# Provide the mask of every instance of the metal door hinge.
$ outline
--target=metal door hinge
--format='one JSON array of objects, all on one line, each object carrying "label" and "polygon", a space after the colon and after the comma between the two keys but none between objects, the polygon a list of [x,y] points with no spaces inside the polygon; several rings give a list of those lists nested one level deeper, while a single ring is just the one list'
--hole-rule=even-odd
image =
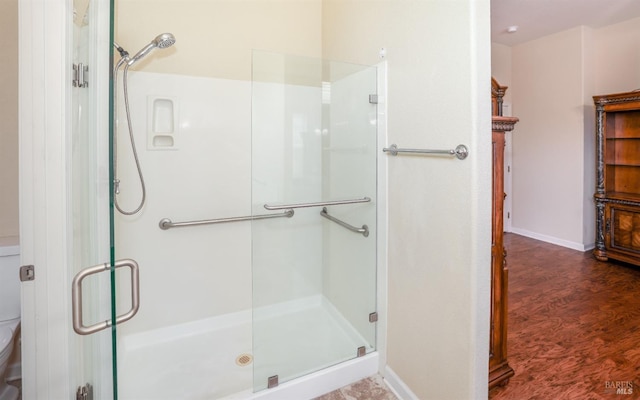
[{"label": "metal door hinge", "polygon": [[369,322],[372,323],[377,322],[378,320],[378,316],[377,312],[373,312],[369,314]]},{"label": "metal door hinge", "polygon": [[273,388],[278,386],[279,384],[279,380],[278,375],[273,375],[275,376],[268,377],[268,383],[267,388]]},{"label": "metal door hinge", "polygon": [[92,386],[88,383],[87,384],[83,386],[79,386],[76,393],[76,400],[93,400],[93,390]]},{"label": "metal door hinge", "polygon": [[26,265],[20,267],[19,275],[22,282],[35,280],[35,270],[33,265]]},{"label": "metal door hinge", "polygon": [[74,87],[86,88],[89,85],[85,77],[85,73],[88,72],[88,67],[81,63],[77,64],[73,64],[73,69],[74,73],[72,82]]},{"label": "metal door hinge", "polygon": [[372,104],[378,104],[378,95],[376,94],[370,94],[369,97],[369,103]]}]

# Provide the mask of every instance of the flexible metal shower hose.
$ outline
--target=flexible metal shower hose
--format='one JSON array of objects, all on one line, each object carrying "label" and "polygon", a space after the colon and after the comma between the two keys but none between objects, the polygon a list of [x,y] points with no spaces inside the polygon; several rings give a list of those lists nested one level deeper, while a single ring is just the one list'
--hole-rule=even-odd
[{"label": "flexible metal shower hose", "polygon": [[[114,205],[119,212],[125,215],[135,215],[141,210],[145,203],[146,199],[146,188],[142,171],[135,143],[130,113],[127,78],[129,65],[123,57],[115,67],[114,76],[114,122],[113,145],[114,179]],[[139,205],[132,211],[127,211],[122,209],[119,204],[117,196],[119,192],[118,188],[119,182],[117,177],[118,165],[117,161],[118,157],[117,141],[118,131],[116,122],[117,108],[117,74],[122,63],[125,63],[123,74],[123,86],[125,109],[131,147],[135,162],[141,186],[142,195]]]}]

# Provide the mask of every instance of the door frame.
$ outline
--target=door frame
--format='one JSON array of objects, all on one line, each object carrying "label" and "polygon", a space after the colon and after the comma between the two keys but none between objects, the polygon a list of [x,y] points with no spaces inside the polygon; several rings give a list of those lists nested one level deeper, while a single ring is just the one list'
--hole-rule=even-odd
[{"label": "door frame", "polygon": [[[71,251],[73,243],[70,166],[70,151],[72,70],[71,66],[73,10],[71,0],[20,0],[18,23],[19,55],[19,184],[21,265],[35,265],[35,280],[21,283],[21,302],[22,394],[27,399],[72,398],[81,379],[82,359],[71,325]],[[110,44],[110,2],[96,1],[97,31],[96,45],[101,49]],[[95,79],[94,85],[108,85],[108,51],[104,57],[97,60],[93,76],[107,79]],[[105,113],[98,118],[97,124],[108,123],[108,95]]]},{"label": "door frame", "polygon": [[[69,41],[67,33],[68,20],[64,1],[28,0],[19,2],[19,183],[21,265],[35,265],[35,280],[22,283],[21,341],[22,355],[22,398],[34,399],[55,398],[71,398],[69,379],[70,363],[70,350],[67,326],[71,322],[68,312],[71,308],[66,282],[68,258],[67,211],[66,146],[65,134],[68,129],[67,107],[69,99],[67,87],[71,77],[66,70],[66,48]],[[55,320],[48,315],[58,315]]]}]

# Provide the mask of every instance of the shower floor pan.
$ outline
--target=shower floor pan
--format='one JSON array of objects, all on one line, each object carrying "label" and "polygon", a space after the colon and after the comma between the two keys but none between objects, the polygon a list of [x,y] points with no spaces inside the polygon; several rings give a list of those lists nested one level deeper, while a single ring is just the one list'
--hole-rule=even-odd
[{"label": "shower floor pan", "polygon": [[[118,347],[119,398],[125,400],[162,399],[276,399],[313,397],[376,373],[378,368],[376,352],[354,360],[358,348],[366,342],[321,295],[256,310],[259,316],[253,324],[250,310],[121,337]],[[278,374],[279,381],[284,383],[273,389],[266,389],[268,378]],[[287,390],[294,390],[289,395],[285,394]],[[306,376],[286,382],[302,375]],[[368,346],[367,352],[374,350]]]}]

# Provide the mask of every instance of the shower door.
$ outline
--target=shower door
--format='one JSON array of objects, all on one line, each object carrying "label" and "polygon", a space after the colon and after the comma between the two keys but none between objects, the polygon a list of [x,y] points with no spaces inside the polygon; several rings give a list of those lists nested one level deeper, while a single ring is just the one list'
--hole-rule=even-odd
[{"label": "shower door", "polygon": [[293,217],[252,222],[253,331],[254,391],[258,391],[368,353],[376,349],[376,140],[377,136],[376,109],[376,68],[322,60],[256,51],[253,56],[252,105],[252,215],[293,211]]},{"label": "shower door", "polygon": [[[71,84],[71,132],[69,164],[71,188],[69,208],[72,212],[72,246],[70,250],[71,267],[69,281],[90,266],[101,265],[110,261],[108,172],[109,90],[109,47],[110,17],[109,2],[98,2],[87,0],[73,0],[74,12],[71,24],[73,76]],[[114,361],[112,347],[112,329],[105,329],[88,335],[72,333],[70,337],[75,352],[72,359],[74,381],[72,389],[80,394],[92,392],[95,398],[108,399],[114,396]],[[110,277],[107,272],[86,277],[81,284],[85,295],[75,299],[80,308],[80,323],[86,327],[110,319],[112,314]]]}]

